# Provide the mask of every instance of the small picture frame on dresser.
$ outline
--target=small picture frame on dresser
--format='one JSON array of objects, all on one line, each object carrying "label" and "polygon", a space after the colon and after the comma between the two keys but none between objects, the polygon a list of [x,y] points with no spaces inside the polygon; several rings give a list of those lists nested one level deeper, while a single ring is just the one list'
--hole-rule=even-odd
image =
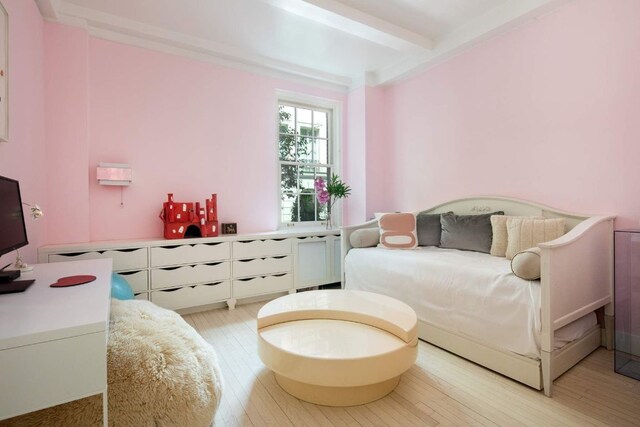
[{"label": "small picture frame on dresser", "polygon": [[225,234],[229,234],[233,235],[237,234],[237,223],[223,223],[222,226],[222,233]]}]

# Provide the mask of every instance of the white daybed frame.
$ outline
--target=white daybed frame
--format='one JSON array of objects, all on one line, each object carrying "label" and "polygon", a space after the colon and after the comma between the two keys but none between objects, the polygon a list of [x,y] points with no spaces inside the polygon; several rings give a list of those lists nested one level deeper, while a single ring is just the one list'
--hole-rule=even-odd
[{"label": "white daybed frame", "polygon": [[[545,395],[551,396],[553,381],[601,345],[612,348],[613,302],[613,226],[614,216],[591,216],[565,212],[527,201],[504,197],[481,196],[455,200],[427,209],[427,213],[440,213],[452,211],[458,214],[477,214],[502,210],[507,215],[540,216],[551,218],[560,217],[565,219],[568,231],[565,235],[552,241],[540,244],[541,258],[541,360],[536,360],[486,345],[477,339],[452,332],[419,320],[418,335],[424,340],[539,390],[544,389]],[[554,331],[604,306],[605,331],[601,332],[600,327],[596,326],[581,338],[570,343],[558,350],[553,350]],[[343,227],[342,235],[343,273],[344,269],[344,257],[351,248],[349,236],[357,229],[377,227],[377,219],[363,224]],[[348,287],[345,276],[343,278],[344,287]]]}]

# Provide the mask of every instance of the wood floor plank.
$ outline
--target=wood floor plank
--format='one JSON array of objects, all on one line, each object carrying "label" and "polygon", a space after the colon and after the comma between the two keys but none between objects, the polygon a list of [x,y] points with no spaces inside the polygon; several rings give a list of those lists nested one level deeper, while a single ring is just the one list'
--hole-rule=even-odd
[{"label": "wood floor plank", "polygon": [[342,408],[320,406],[298,400],[280,388],[273,375],[262,363],[257,354],[256,314],[265,302],[237,306],[235,310],[219,309],[182,316],[216,349],[225,384],[222,401],[214,422],[215,426],[354,426],[515,426],[519,425],[580,426],[640,426],[640,382],[613,372],[613,353],[601,347],[554,382],[554,396],[548,399],[542,393],[424,342],[419,341],[419,356],[415,365],[404,374],[398,387],[386,397],[366,405]]}]

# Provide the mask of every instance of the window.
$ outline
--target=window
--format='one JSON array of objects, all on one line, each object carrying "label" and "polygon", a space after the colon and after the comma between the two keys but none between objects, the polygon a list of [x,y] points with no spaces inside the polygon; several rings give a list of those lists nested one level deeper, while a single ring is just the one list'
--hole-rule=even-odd
[{"label": "window", "polygon": [[327,219],[327,205],[322,205],[317,202],[314,181],[316,177],[322,177],[326,182],[332,173],[336,173],[334,159],[334,146],[332,126],[332,116],[333,110],[316,106],[280,101],[278,105],[278,146],[280,181],[280,224],[289,226],[301,223],[309,224]]}]

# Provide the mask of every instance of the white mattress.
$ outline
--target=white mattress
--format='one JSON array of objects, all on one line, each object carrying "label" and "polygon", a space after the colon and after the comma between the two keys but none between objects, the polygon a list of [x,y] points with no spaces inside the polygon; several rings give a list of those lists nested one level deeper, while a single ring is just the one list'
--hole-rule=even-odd
[{"label": "white mattress", "polygon": [[[415,250],[391,250],[380,248],[351,249],[345,258],[346,289],[371,291],[394,297],[410,305],[416,312],[419,319],[441,328],[477,339],[489,346],[533,358],[540,358],[540,282],[523,280],[512,274],[509,260],[482,253],[430,247],[420,247]],[[595,314],[591,313],[555,332],[555,344],[557,349],[575,339],[580,337],[597,323]]]}]

